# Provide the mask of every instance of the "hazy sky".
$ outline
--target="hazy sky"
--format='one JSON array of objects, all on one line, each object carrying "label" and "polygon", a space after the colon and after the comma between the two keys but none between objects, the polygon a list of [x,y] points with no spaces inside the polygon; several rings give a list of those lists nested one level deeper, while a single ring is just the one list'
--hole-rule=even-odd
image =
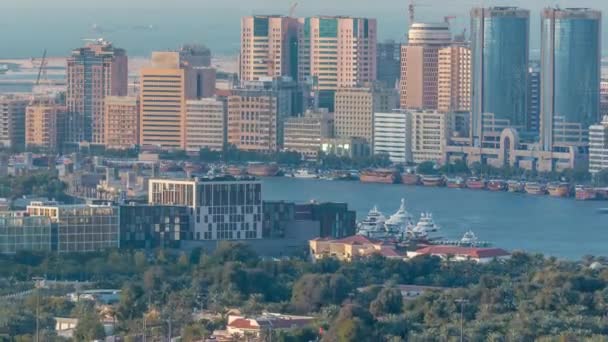
[{"label": "hazy sky", "polygon": [[[153,50],[175,48],[185,42],[207,43],[217,54],[232,54],[239,49],[240,16],[254,14],[287,14],[293,0],[0,0],[3,8],[0,23],[0,58],[16,57],[20,58],[39,55],[45,47],[51,55],[61,56],[69,53],[70,49],[82,45],[82,38],[96,38],[101,36],[126,49],[130,55],[147,55]],[[562,7],[592,7],[608,13],[608,0],[438,0],[414,0],[418,4],[416,19],[422,21],[442,21],[444,16],[456,16],[452,23],[454,34],[469,26],[468,13],[471,7],[479,6],[513,5],[531,9],[531,48],[536,49],[539,39],[539,12],[542,7],[558,4]],[[335,14],[373,17],[378,20],[380,39],[402,40],[407,30],[407,6],[410,0],[299,0],[296,15],[305,16],[320,14]],[[604,23],[604,47],[608,49],[608,25]],[[101,34],[92,30],[93,24],[101,28]],[[140,27],[152,25],[154,30],[144,30]]]}]

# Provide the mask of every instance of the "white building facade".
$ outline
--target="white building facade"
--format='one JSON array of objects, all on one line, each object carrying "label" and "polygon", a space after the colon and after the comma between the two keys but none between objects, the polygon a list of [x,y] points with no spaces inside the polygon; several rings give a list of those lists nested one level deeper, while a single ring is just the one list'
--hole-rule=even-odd
[{"label": "white building facade", "polygon": [[373,127],[374,131],[373,154],[387,154],[392,163],[407,163],[413,161],[411,144],[412,140],[412,130],[411,115],[408,111],[400,110],[395,110],[389,113],[374,113],[374,123]]},{"label": "white building facade", "polygon": [[446,157],[446,152],[447,140],[449,129],[449,114],[436,111],[424,110],[412,111],[412,149],[413,159],[415,163],[421,163],[427,161],[435,162],[439,164],[444,164]]},{"label": "white building facade", "polygon": [[604,116],[601,124],[589,126],[589,173],[595,174],[604,169],[608,169],[608,116]]}]

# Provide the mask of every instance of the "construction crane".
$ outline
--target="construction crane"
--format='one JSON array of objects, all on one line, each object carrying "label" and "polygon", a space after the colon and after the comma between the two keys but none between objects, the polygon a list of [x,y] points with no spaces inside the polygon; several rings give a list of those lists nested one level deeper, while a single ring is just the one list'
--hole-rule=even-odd
[{"label": "construction crane", "polygon": [[40,81],[43,80],[47,81],[47,67],[48,63],[47,56],[47,49],[44,49],[42,57],[40,60],[39,65],[37,60],[32,58],[32,64],[34,67],[38,66],[38,72],[36,81],[35,85],[37,86],[40,85]]},{"label": "construction crane", "polygon": [[295,13],[295,11],[298,5],[298,2],[294,2],[290,7],[289,12],[289,17],[293,17]]},{"label": "construction crane", "polygon": [[409,0],[408,10],[409,18],[409,24],[410,26],[414,23],[415,19],[415,8],[420,7],[427,7],[430,5],[425,5],[419,4],[414,2],[414,0]]},{"label": "construction crane", "polygon": [[444,16],[444,21],[446,24],[450,24],[450,22],[452,19],[456,19],[458,17],[451,15],[453,16]]}]

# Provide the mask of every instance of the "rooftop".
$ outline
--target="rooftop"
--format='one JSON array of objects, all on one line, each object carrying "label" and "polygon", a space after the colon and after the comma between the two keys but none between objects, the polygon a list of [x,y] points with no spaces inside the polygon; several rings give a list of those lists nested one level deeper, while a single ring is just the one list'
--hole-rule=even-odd
[{"label": "rooftop", "polygon": [[451,246],[440,245],[436,246],[429,246],[415,251],[417,254],[428,255],[449,255],[466,256],[479,259],[482,258],[491,258],[504,256],[508,256],[511,254],[504,249],[498,248],[481,248],[469,247]]}]

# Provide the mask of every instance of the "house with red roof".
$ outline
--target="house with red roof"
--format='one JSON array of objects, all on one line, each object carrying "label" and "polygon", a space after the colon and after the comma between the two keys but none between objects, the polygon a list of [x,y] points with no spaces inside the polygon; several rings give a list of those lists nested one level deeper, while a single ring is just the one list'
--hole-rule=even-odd
[{"label": "house with red roof", "polygon": [[337,239],[317,238],[309,241],[310,254],[314,262],[325,257],[332,257],[344,261],[351,261],[356,258],[367,257],[375,254],[379,254],[387,258],[400,258],[404,260],[405,256],[397,251],[394,245],[372,239],[359,235],[355,235],[341,239]]},{"label": "house with red roof", "polygon": [[311,325],[314,321],[314,317],[306,316],[287,315],[276,313],[265,313],[257,317],[249,317],[238,315],[229,315],[226,330],[218,330],[213,333],[214,338],[219,341],[233,341],[235,337],[243,338],[248,337],[252,338],[259,337],[261,332],[266,331],[271,331],[297,329],[303,328]]},{"label": "house with red roof", "polygon": [[505,250],[500,248],[481,248],[444,245],[431,245],[406,254],[411,258],[422,255],[437,256],[444,260],[457,261],[474,261],[480,263],[486,263],[496,259],[497,260],[502,260],[510,258],[511,254]]}]

